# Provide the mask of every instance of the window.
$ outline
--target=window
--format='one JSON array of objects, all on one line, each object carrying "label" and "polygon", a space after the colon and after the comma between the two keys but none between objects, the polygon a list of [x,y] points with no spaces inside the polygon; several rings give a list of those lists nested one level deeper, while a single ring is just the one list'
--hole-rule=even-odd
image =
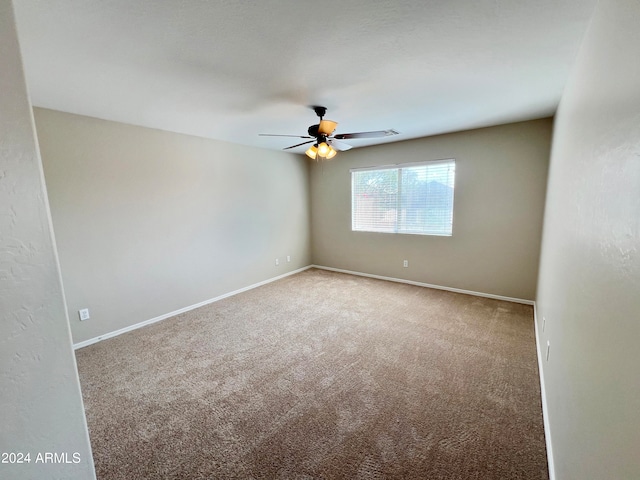
[{"label": "window", "polygon": [[385,167],[372,167],[351,170],[352,190],[352,231],[360,231],[451,236],[452,230],[455,166],[455,159],[404,164]]}]

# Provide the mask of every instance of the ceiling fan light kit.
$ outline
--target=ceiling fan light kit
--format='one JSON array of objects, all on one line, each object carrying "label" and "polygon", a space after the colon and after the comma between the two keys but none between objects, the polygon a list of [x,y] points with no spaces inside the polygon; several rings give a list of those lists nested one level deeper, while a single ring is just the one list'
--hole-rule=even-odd
[{"label": "ceiling fan light kit", "polygon": [[337,150],[336,150],[325,142],[320,142],[322,143],[312,145],[305,153],[309,158],[316,160],[329,160],[333,158],[337,154]]},{"label": "ceiling fan light kit", "polygon": [[319,117],[319,124],[311,125],[308,129],[308,135],[258,134],[262,136],[281,136],[310,139],[304,142],[284,148],[284,150],[295,148],[306,144],[313,143],[313,145],[306,150],[305,154],[310,158],[316,160],[329,160],[336,156],[338,150],[349,150],[352,146],[339,140],[349,139],[370,138],[382,137],[399,134],[393,129],[378,131],[362,132],[333,135],[338,123],[333,121],[323,119],[327,109],[321,106],[313,106],[312,108]]}]

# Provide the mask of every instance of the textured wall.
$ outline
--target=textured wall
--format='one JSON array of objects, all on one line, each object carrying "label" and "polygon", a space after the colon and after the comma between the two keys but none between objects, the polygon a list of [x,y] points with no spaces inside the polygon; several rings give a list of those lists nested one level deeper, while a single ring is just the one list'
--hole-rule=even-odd
[{"label": "textured wall", "polygon": [[[552,128],[551,118],[348,151],[340,154],[332,161],[314,164],[311,170],[312,218],[312,259],[315,264],[510,297],[533,300],[535,296],[542,220]],[[441,159],[454,158],[456,162],[453,237],[355,232],[351,232],[351,168]],[[409,260],[409,268],[402,268],[403,259]]]},{"label": "textured wall", "polygon": [[[48,110],[36,109],[35,116],[74,341],[78,343],[215,297],[310,264],[308,174],[307,157],[259,149]],[[82,322],[78,320],[77,309],[90,308],[91,320]]]},{"label": "textured wall", "polygon": [[[0,183],[0,453],[30,453],[30,463],[11,463],[12,457],[2,457],[10,463],[0,463],[0,479],[49,478],[94,478],[93,466],[84,415],[56,256],[51,232],[49,212],[29,101],[24,80],[13,16],[11,0],[0,0]],[[48,454],[55,454],[64,463],[44,463]]]},{"label": "textured wall", "polygon": [[543,345],[550,341],[549,359],[543,366],[556,475],[557,480],[640,479],[640,245],[640,29],[640,3],[636,0],[604,0],[599,3],[559,109],[555,127],[545,219],[537,304],[540,340]]}]

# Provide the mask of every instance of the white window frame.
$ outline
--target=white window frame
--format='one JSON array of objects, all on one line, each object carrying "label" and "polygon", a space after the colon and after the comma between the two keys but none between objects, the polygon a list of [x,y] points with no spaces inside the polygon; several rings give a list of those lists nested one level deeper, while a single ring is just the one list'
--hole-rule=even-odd
[{"label": "white window frame", "polygon": [[[415,162],[381,166],[376,166],[356,168],[350,169],[351,179],[351,230],[355,232],[389,233],[421,235],[436,236],[453,236],[453,227],[455,188],[455,159],[445,159]],[[432,230],[414,231],[401,227],[401,222],[398,218],[398,214],[401,210],[402,174],[402,170],[408,168],[422,166],[434,166],[444,164],[448,164],[453,166],[453,178],[451,204],[451,221],[449,230],[445,232]],[[367,171],[381,171],[384,170],[398,170],[397,201],[397,206],[395,210],[395,223],[393,229],[386,228],[358,227],[356,224],[356,217],[355,212],[356,208],[355,185],[355,173]]]}]

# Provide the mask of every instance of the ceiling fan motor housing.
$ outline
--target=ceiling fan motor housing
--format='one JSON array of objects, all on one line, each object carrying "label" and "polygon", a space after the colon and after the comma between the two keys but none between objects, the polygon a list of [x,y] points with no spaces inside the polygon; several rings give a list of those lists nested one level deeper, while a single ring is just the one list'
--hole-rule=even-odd
[{"label": "ceiling fan motor housing", "polygon": [[[322,122],[324,115],[326,114],[327,108],[323,106],[319,106],[315,105],[317,106],[312,106],[313,110],[320,119],[320,123],[313,125],[308,128],[308,134],[311,136],[318,137],[320,130],[320,125]],[[320,141],[322,140],[318,139],[320,143]]]},{"label": "ceiling fan motor housing", "polygon": [[317,137],[318,135],[319,128],[319,124],[314,124],[316,125],[311,125],[308,129],[308,133],[310,136]]}]

